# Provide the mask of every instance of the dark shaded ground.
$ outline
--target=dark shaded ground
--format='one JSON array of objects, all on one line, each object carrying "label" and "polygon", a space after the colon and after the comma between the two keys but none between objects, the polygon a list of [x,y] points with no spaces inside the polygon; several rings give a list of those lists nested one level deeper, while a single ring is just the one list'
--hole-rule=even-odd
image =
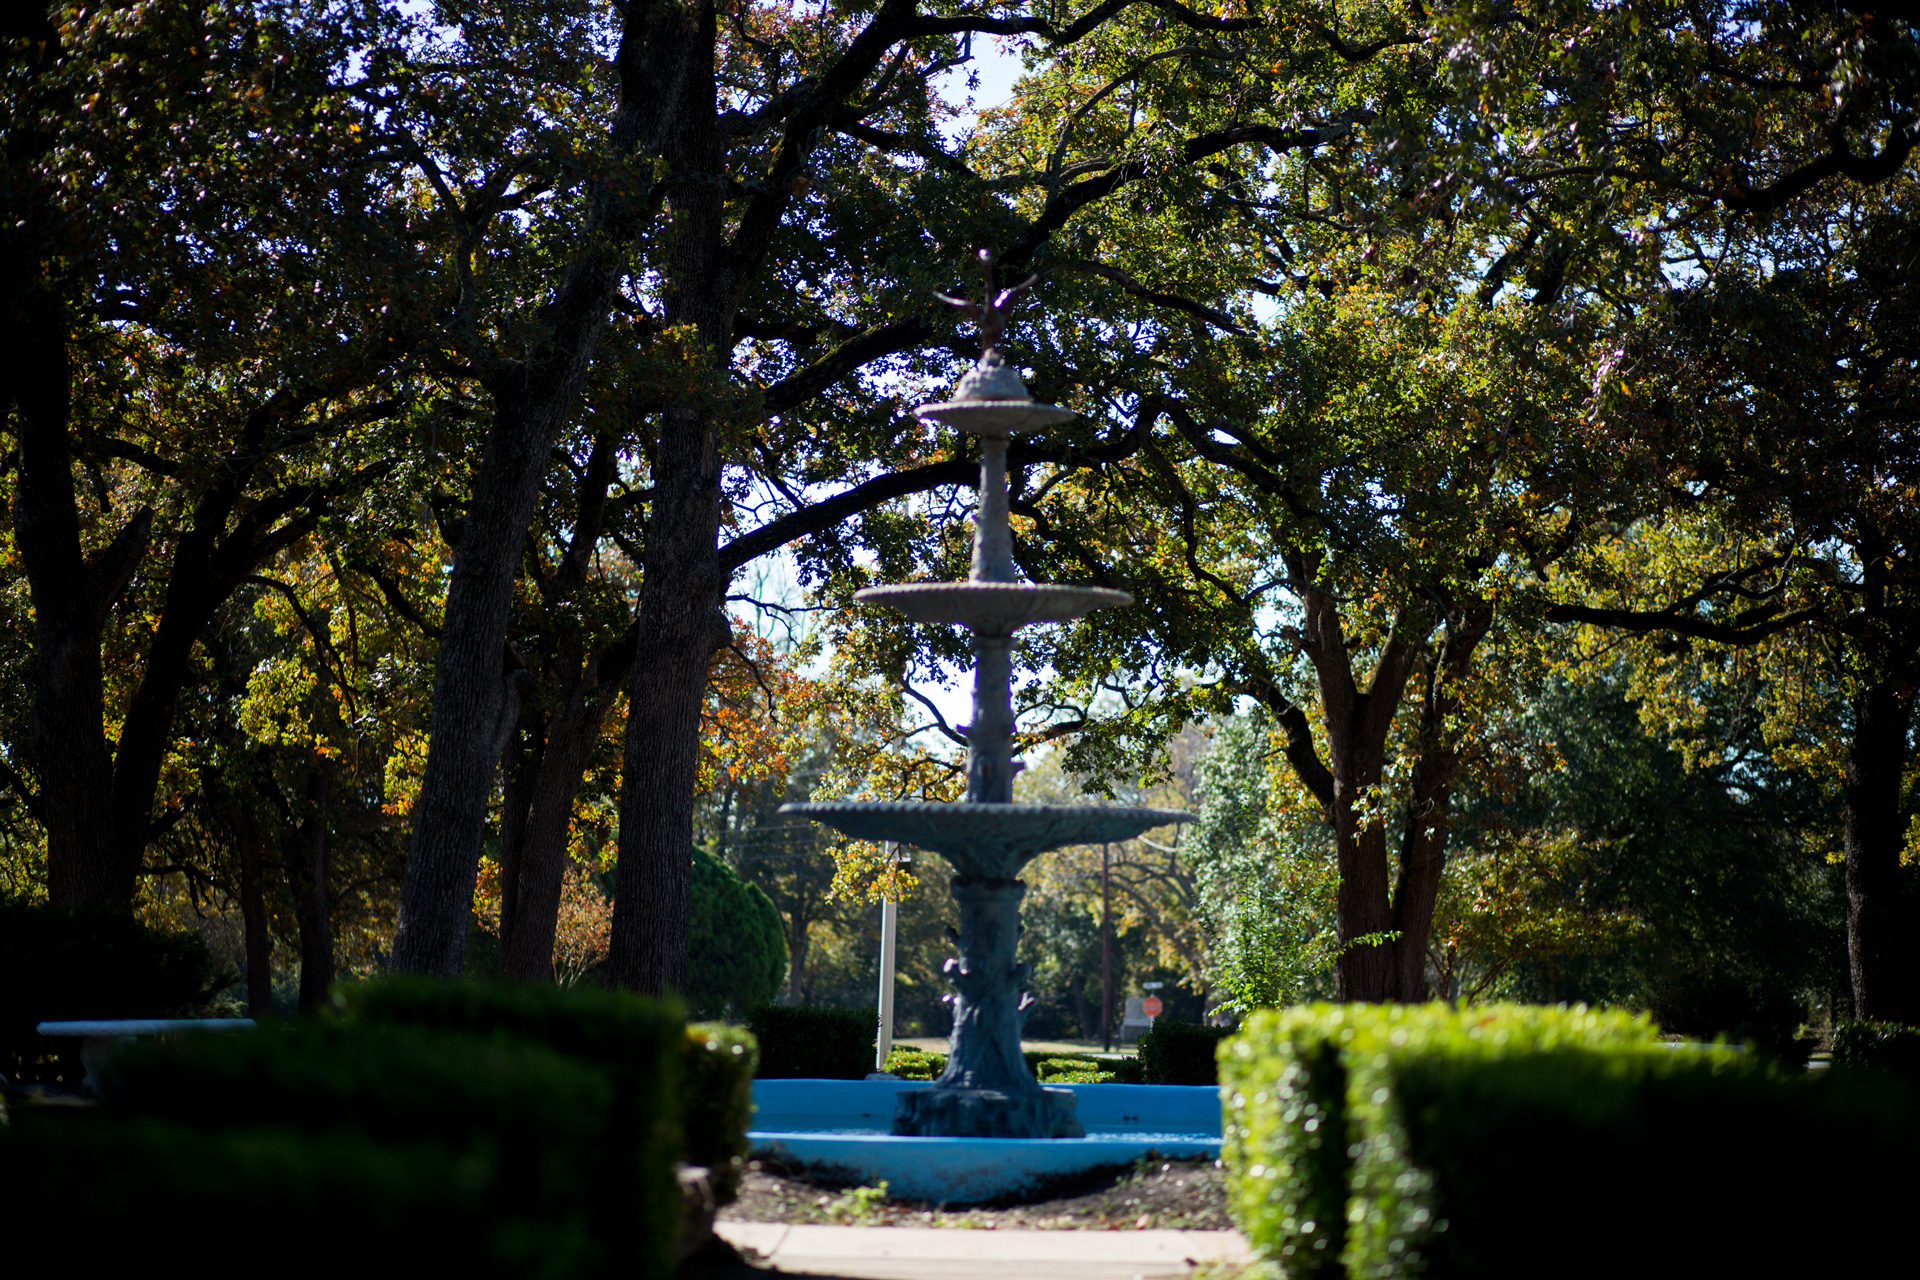
[{"label": "dark shaded ground", "polygon": [[1216,1161],[1147,1161],[1126,1172],[1093,1177],[1057,1187],[1053,1197],[1032,1203],[992,1207],[970,1206],[944,1207],[923,1202],[892,1200],[873,1188],[847,1188],[819,1182],[801,1173],[769,1167],[757,1161],[750,1165],[736,1201],[719,1212],[720,1220],[918,1227],[1115,1230],[1120,1229],[1227,1229],[1234,1226],[1226,1210],[1223,1171]]}]

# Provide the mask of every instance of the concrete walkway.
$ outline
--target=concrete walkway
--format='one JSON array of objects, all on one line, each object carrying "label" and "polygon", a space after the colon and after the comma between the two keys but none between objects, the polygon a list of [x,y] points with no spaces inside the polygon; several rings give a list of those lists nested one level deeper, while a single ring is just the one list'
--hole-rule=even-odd
[{"label": "concrete walkway", "polygon": [[1190,1276],[1201,1263],[1248,1263],[1253,1258],[1244,1239],[1234,1231],[1129,1230],[1000,1230],[812,1225],[723,1221],[715,1224],[716,1233],[763,1264],[789,1274],[829,1276],[852,1280],[1162,1280]]}]

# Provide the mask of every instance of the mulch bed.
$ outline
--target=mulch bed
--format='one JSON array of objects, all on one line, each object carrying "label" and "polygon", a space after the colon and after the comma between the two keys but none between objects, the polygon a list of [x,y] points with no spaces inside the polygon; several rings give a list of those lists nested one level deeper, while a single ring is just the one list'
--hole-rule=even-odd
[{"label": "mulch bed", "polygon": [[871,1188],[848,1188],[822,1183],[796,1170],[784,1170],[760,1161],[751,1163],[735,1202],[719,1211],[720,1220],[851,1225],[972,1228],[1116,1230],[1129,1229],[1229,1229],[1233,1224],[1226,1209],[1223,1171],[1215,1160],[1146,1161],[1123,1173],[1101,1175],[1058,1187],[1050,1198],[1030,1203],[998,1206],[948,1206],[892,1199]]}]

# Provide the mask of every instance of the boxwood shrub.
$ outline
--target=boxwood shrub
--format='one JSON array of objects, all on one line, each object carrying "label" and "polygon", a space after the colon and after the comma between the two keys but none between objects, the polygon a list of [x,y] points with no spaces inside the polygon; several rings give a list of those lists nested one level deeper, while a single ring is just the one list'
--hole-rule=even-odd
[{"label": "boxwood shrub", "polygon": [[753,1113],[752,1083],[759,1058],[753,1035],[740,1028],[718,1023],[699,1023],[688,1026],[683,1044],[683,1155],[689,1163],[707,1167],[718,1204],[733,1202],[749,1149],[747,1137]]},{"label": "boxwood shrub", "polygon": [[[1667,1046],[1644,1017],[1575,1009],[1504,1006],[1455,1012],[1440,1006],[1318,1006],[1258,1014],[1221,1051],[1230,1201],[1257,1250],[1289,1276],[1331,1277],[1606,1275],[1697,1269],[1762,1272],[1792,1265],[1821,1270],[1840,1256],[1864,1262],[1863,1234],[1807,1231],[1810,1221],[1874,1222],[1873,1214],[1844,1209],[1836,1187],[1897,1222],[1896,1198],[1914,1190],[1895,1154],[1916,1136],[1912,1095],[1892,1078],[1809,1079],[1720,1046]],[[1862,1193],[1840,1171],[1869,1172],[1876,1184]]]},{"label": "boxwood shrub", "polygon": [[758,1075],[762,1078],[864,1079],[874,1068],[878,1025],[872,1009],[764,1005],[753,1012],[748,1025],[760,1048]]},{"label": "boxwood shrub", "polygon": [[204,1034],[142,1041],[115,1056],[103,1086],[103,1105],[109,1112],[166,1121],[206,1131],[275,1126],[313,1134],[360,1133],[385,1142],[438,1144],[490,1167],[495,1213],[551,1221],[575,1217],[596,1196],[595,1177],[613,1093],[602,1075],[539,1046],[397,1027],[344,1027],[310,1023],[249,1033]]},{"label": "boxwood shrub", "polygon": [[594,1155],[595,1194],[591,1199],[600,1236],[610,1245],[608,1265],[617,1272],[650,1274],[665,1266],[679,1218],[673,1164],[683,1149],[682,1073],[685,1061],[685,1027],[678,1005],[606,989],[481,981],[454,982],[410,976],[392,976],[364,984],[342,984],[332,999],[336,1018],[348,1026],[392,1025],[485,1037],[499,1044],[523,1043],[556,1053],[594,1071],[610,1085],[612,1099],[603,1139]]},{"label": "boxwood shrub", "polygon": [[589,1273],[598,1252],[579,1215],[559,1219],[501,1212],[502,1153],[483,1144],[383,1140],[349,1129],[320,1133],[284,1126],[244,1126],[214,1130],[152,1118],[25,1107],[0,1132],[0,1197],[19,1244],[68,1250],[82,1274],[143,1274],[180,1242],[234,1259],[269,1260],[273,1274],[301,1280],[338,1280],[340,1276],[448,1274],[490,1280],[556,1280]]}]

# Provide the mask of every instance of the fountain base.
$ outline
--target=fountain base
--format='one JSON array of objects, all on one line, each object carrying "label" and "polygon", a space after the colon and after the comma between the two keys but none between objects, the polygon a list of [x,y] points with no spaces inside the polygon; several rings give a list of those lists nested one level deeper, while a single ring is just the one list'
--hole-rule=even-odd
[{"label": "fountain base", "polygon": [[1037,1089],[1012,1092],[989,1089],[941,1088],[937,1087],[901,1093],[897,1098],[891,1133],[900,1136],[1045,1139],[1085,1137],[1085,1130],[1077,1117],[1077,1097],[1067,1089]]}]

